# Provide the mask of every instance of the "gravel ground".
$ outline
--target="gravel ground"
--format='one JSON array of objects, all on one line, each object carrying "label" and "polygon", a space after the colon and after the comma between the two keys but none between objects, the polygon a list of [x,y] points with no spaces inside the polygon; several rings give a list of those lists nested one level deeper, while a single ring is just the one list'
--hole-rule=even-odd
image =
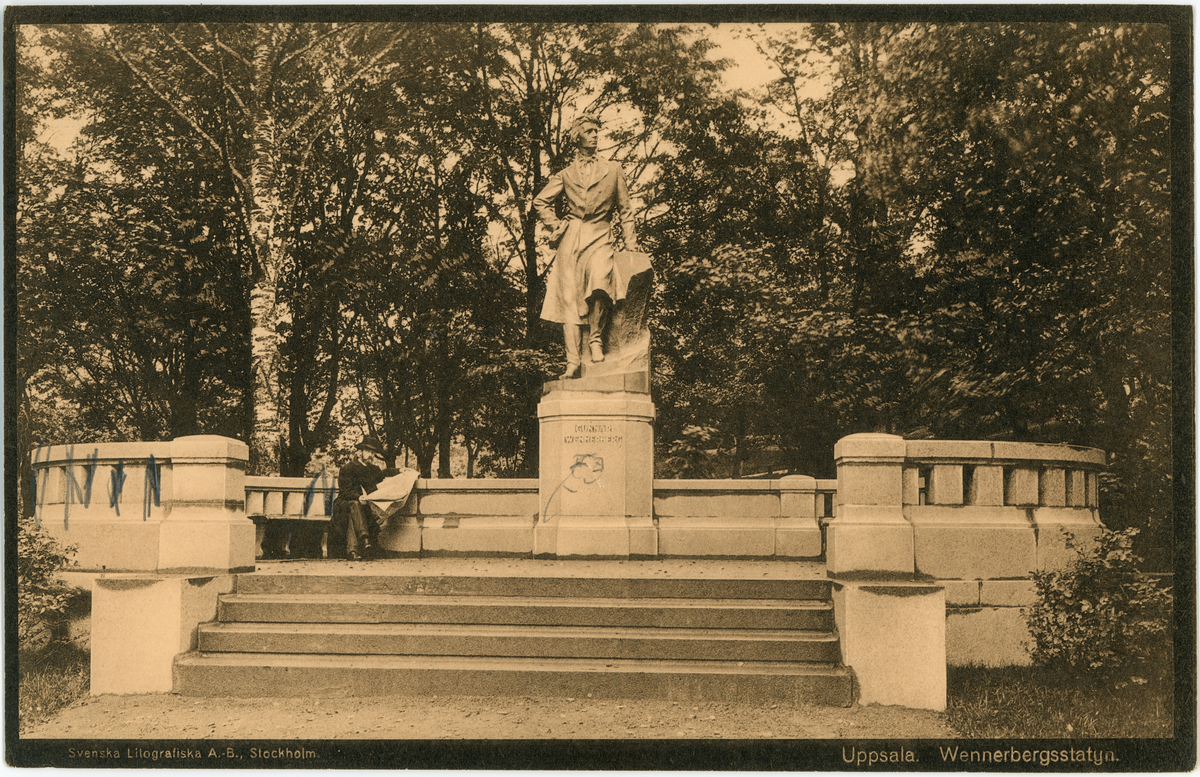
[{"label": "gravel ground", "polygon": [[49,720],[22,732],[22,738],[137,739],[425,739],[914,739],[955,737],[942,714],[896,707],[857,706],[846,708],[777,703],[733,703],[573,698],[494,697],[262,698],[200,698],[160,694],[129,696],[104,695],[76,702]]}]

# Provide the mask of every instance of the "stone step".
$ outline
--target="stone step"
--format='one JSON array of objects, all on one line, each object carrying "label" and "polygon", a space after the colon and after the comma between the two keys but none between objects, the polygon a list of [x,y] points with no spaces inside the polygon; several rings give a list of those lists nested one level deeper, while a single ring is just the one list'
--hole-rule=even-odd
[{"label": "stone step", "polygon": [[237,594],[365,594],[379,595],[552,597],[632,599],[647,598],[721,599],[828,600],[831,590],[829,580],[818,579],[668,578],[597,576],[399,575],[315,574],[245,574],[237,578]]},{"label": "stone step", "polygon": [[543,697],[649,698],[679,701],[734,701],[747,699],[838,706],[851,705],[852,681],[848,669],[832,664],[809,663],[540,658],[472,658],[437,656],[363,656],[232,653],[213,654],[192,652],[178,657],[174,667],[175,693],[196,696],[264,697],[312,696],[317,697],[465,695]]},{"label": "stone step", "polygon": [[828,630],[833,628],[832,603],[825,601],[711,599],[701,600],[651,598],[627,599],[586,598],[582,599],[494,596],[409,596],[378,594],[235,594],[222,597],[218,608],[221,622],[302,623],[425,623],[567,625],[692,628],[746,628]]},{"label": "stone step", "polygon": [[829,632],[757,629],[699,629],[554,626],[505,626],[470,624],[211,623],[200,626],[198,649],[203,652],[318,654],[351,656],[368,655],[432,655],[474,657],[532,657],[751,661],[836,662],[840,656],[837,638]]}]

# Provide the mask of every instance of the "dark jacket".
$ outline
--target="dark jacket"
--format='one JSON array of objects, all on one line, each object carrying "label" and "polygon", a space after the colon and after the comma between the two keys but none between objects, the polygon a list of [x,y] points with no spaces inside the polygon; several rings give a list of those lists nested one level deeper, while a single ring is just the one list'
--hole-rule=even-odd
[{"label": "dark jacket", "polygon": [[385,476],[385,472],[373,465],[353,460],[340,468],[338,479],[338,500],[356,501],[364,493],[372,493]]}]

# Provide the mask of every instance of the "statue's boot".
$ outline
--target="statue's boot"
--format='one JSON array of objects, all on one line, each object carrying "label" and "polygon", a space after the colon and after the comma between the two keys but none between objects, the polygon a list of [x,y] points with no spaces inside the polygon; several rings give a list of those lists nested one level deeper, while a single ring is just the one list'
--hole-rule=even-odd
[{"label": "statue's boot", "polygon": [[605,295],[599,294],[593,299],[589,309],[589,348],[592,362],[603,362],[605,358],[603,348],[603,335],[607,327],[611,303]]},{"label": "statue's boot", "polygon": [[582,325],[564,324],[564,335],[566,354],[566,369],[560,378],[567,379],[580,377],[581,371]]}]

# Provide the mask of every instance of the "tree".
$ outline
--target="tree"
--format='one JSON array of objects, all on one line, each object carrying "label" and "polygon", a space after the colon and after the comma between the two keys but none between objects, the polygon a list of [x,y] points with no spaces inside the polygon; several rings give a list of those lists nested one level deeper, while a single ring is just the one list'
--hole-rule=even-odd
[{"label": "tree", "polygon": [[[1106,487],[1106,520],[1115,526],[1142,525],[1139,541],[1160,551],[1171,543],[1161,529],[1169,524],[1169,329],[1169,170],[1167,29],[1156,25],[987,24],[960,25],[815,24],[807,41],[764,42],[790,79],[806,58],[827,57],[835,70],[827,105],[842,105],[848,120],[823,119],[822,127],[846,126],[841,151],[854,170],[837,223],[847,240],[846,295],[795,321],[794,359],[818,359],[831,375],[849,378],[833,394],[843,432],[880,428],[918,436],[1011,438],[1096,445],[1110,451],[1113,466]],[[886,416],[853,418],[848,412],[884,397],[898,399]],[[870,373],[860,373],[855,354],[876,354]],[[868,376],[892,381],[886,391]]]},{"label": "tree", "polygon": [[[63,31],[62,48],[71,52],[75,76],[91,88],[97,109],[116,122],[123,111],[147,108],[160,114],[129,137],[135,143],[164,125],[189,134],[222,169],[222,178],[231,186],[250,277],[251,358],[253,381],[253,418],[250,438],[252,471],[279,471],[281,439],[287,426],[280,327],[291,320],[292,311],[280,291],[296,264],[294,236],[289,232],[299,191],[315,147],[336,120],[340,100],[367,80],[386,80],[403,71],[404,60],[395,55],[403,42],[422,37],[422,28],[415,25],[267,24],[189,24],[119,25],[104,29],[99,37],[79,26]],[[405,47],[406,55],[421,47]]]},{"label": "tree", "polygon": [[[238,301],[245,294],[235,256],[225,196],[209,177],[212,172],[194,160],[191,139],[162,130],[155,144],[139,144],[118,138],[105,143],[102,129],[75,144],[73,162],[59,161],[44,147],[37,159],[49,176],[23,175],[22,180],[45,182],[39,191],[23,198],[17,270],[21,291],[16,302],[23,326],[18,349],[43,360],[36,371],[38,391],[45,397],[67,400],[79,406],[92,439],[127,438],[153,439],[204,432],[241,433],[239,406],[247,369],[238,357],[237,341],[245,339]],[[41,82],[61,114],[78,108],[78,85],[47,78]],[[61,63],[47,58],[29,42],[28,55],[55,70]],[[147,117],[131,106],[128,118],[135,123]]]},{"label": "tree", "polygon": [[[825,415],[815,411],[810,393],[797,394],[796,374],[779,364],[798,309],[817,307],[833,298],[837,269],[825,253],[839,239],[828,210],[838,197],[827,189],[829,176],[803,145],[762,128],[739,100],[730,98],[697,103],[667,134],[679,150],[677,158],[663,168],[652,192],[646,235],[653,248],[661,285],[654,332],[656,389],[662,402],[657,428],[661,463],[687,427],[713,428],[715,448],[731,451],[730,460],[716,470],[737,476],[747,461],[758,467],[798,469],[817,459],[811,444],[826,437],[813,431]],[[783,453],[763,458],[764,447],[781,445]]]},{"label": "tree", "polygon": [[[44,344],[53,342],[53,333],[34,315],[46,305],[39,295],[43,286],[42,269],[35,263],[25,262],[24,258],[37,242],[35,224],[48,222],[54,209],[55,188],[66,167],[39,138],[40,122],[56,116],[60,111],[48,72],[42,65],[36,30],[18,25],[13,34],[15,71],[14,78],[13,154],[18,166],[14,223],[18,261],[5,263],[6,288],[23,290],[16,298],[16,348],[5,363],[12,372],[5,383],[5,402],[10,411],[16,407],[16,451],[8,450],[7,455],[20,461],[19,484],[31,483],[31,464],[27,454],[39,440],[39,426],[37,418],[34,381],[53,364],[53,358]],[[21,517],[33,515],[33,507],[24,488],[17,488]]]},{"label": "tree", "polygon": [[[167,345],[130,360],[118,345],[98,352],[81,346],[58,360],[66,370],[56,380],[70,387],[86,358],[97,379],[67,390],[82,402],[88,385],[123,384],[123,416],[103,391],[86,400],[116,436],[154,436],[189,427],[187,397],[170,388],[160,402],[148,403],[149,390],[191,385],[199,409],[236,426],[248,417],[254,471],[300,472],[314,449],[331,444],[344,400],[372,402],[372,394],[357,392],[364,375],[345,364],[362,341],[365,314],[438,332],[457,331],[460,342],[428,351],[439,378],[414,395],[438,407],[416,426],[435,428],[444,472],[451,437],[469,432],[473,453],[511,473],[536,467],[536,403],[552,340],[538,321],[544,262],[528,205],[553,167],[565,161],[564,124],[583,110],[612,112],[612,149],[647,177],[670,149],[661,142],[666,127],[710,88],[719,64],[706,62],[707,44],[677,28],[621,25],[396,25],[160,24],[46,28],[47,50],[56,55],[54,87],[74,112],[89,112],[85,151],[70,194],[73,245],[95,246],[96,269],[73,277],[62,263],[57,278],[93,288],[120,275],[126,300],[112,342],[192,326],[192,319],[158,315],[150,304],[163,288],[181,316],[195,294],[225,306],[204,320],[220,322],[214,361],[184,360],[177,380],[160,381]],[[461,377],[484,374],[501,380],[507,400],[492,405],[496,418],[521,419],[519,440],[480,424],[463,404]],[[215,401],[193,390],[239,359],[221,359],[228,337],[248,340],[254,391],[233,390]],[[390,299],[356,281],[365,266],[407,276],[410,287],[390,286]],[[502,297],[501,316],[523,311],[523,328],[482,320],[470,306]],[[81,331],[100,332],[85,316],[65,316],[59,325]],[[485,246],[485,217],[513,239]],[[183,261],[183,285],[162,284],[172,261]],[[417,293],[434,296],[442,307],[433,312],[414,301]],[[232,397],[243,400],[245,411],[229,411]],[[422,40],[421,47],[397,45],[400,40]]]},{"label": "tree", "polygon": [[221,204],[202,192],[203,182],[193,177],[192,187],[164,186],[150,174],[135,188],[95,176],[88,181],[70,177],[67,191],[52,201],[53,211],[30,223],[22,261],[26,271],[37,273],[36,293],[20,301],[45,339],[36,344],[52,359],[46,369],[55,373],[63,396],[79,404],[90,427],[100,433],[140,439],[159,439],[202,433],[240,433],[239,402],[244,393],[246,365],[238,356],[245,334],[237,302],[244,294],[243,279],[219,230],[221,219],[205,210]]}]

